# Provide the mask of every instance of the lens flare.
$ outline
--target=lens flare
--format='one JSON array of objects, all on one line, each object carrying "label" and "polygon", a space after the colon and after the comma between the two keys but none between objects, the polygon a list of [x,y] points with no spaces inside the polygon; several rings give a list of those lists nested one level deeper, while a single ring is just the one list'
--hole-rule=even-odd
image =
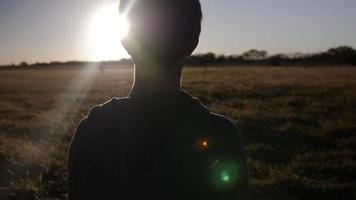
[{"label": "lens flare", "polygon": [[216,159],[209,167],[209,176],[210,182],[215,189],[219,191],[230,190],[236,188],[240,181],[240,166],[238,162],[232,159]]},{"label": "lens flare", "polygon": [[222,171],[221,176],[221,180],[226,183],[229,183],[230,179],[230,174],[226,171]]},{"label": "lens flare", "polygon": [[203,140],[201,143],[202,147],[207,148],[208,146],[208,141],[207,140]]}]

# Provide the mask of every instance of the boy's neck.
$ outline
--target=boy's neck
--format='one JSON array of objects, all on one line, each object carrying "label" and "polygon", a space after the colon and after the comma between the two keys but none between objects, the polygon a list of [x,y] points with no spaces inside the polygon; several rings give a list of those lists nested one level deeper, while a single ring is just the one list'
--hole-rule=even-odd
[{"label": "boy's neck", "polygon": [[[181,91],[181,67],[172,66],[172,68],[167,67],[149,66],[144,66],[135,64],[135,73],[134,82],[131,90],[129,96],[146,95],[155,95],[172,93],[176,93]],[[180,69],[173,71],[165,70],[167,69]]]}]

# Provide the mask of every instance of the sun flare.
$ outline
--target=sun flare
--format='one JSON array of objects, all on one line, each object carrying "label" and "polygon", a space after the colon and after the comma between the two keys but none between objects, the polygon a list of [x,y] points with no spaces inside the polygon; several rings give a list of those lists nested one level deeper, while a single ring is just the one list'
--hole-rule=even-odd
[{"label": "sun flare", "polygon": [[124,16],[120,16],[118,10],[118,4],[108,4],[101,7],[95,14],[90,24],[90,31],[89,29],[90,37],[91,54],[92,59],[96,61],[111,60],[115,60],[129,56],[121,44],[121,39],[127,34],[129,27],[128,23]]}]

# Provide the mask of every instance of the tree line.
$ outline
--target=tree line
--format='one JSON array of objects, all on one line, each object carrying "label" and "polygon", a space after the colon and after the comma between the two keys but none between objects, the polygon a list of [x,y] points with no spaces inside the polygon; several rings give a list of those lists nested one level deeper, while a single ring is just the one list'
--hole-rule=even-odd
[{"label": "tree line", "polygon": [[[336,66],[345,65],[356,66],[356,49],[346,46],[339,46],[341,47],[331,48],[324,52],[309,54],[298,53],[290,54],[279,54],[269,55],[267,51],[263,50],[252,49],[243,53],[240,55],[217,55],[213,53],[199,54],[193,55],[185,59],[185,64],[191,66]],[[90,64],[98,64],[101,66],[113,66],[122,65],[129,66],[133,64],[130,59],[122,59],[118,61],[92,62],[83,62],[79,61],[61,62],[39,63],[28,64],[27,62],[22,62],[17,65],[13,64],[7,66],[18,66],[22,67],[35,66],[82,66]]]},{"label": "tree line", "polygon": [[330,66],[349,65],[356,66],[356,50],[351,47],[345,46],[339,46],[341,47],[331,48],[325,52],[310,54],[295,53],[293,54],[281,54],[269,55],[267,51],[263,50],[252,49],[247,51],[240,55],[216,55],[213,53],[194,55],[186,59],[186,64],[195,66],[204,65],[220,65],[243,66],[255,65],[278,66]]}]

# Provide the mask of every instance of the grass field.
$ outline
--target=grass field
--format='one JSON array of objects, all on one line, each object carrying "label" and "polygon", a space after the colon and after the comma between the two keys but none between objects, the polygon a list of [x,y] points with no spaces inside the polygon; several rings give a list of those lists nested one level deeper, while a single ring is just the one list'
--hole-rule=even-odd
[{"label": "grass field", "polygon": [[[246,146],[251,182],[251,194],[254,199],[356,199],[356,68],[346,67],[292,68],[252,67],[238,67],[234,68],[189,68],[184,71],[184,88],[197,97],[213,111],[230,117],[243,132],[243,140]],[[105,69],[70,67],[54,67],[56,68],[0,69],[0,199],[66,199],[66,155],[70,139],[76,125],[92,106],[106,101],[115,96],[120,97],[127,95],[132,83],[132,68],[109,68]]]}]

